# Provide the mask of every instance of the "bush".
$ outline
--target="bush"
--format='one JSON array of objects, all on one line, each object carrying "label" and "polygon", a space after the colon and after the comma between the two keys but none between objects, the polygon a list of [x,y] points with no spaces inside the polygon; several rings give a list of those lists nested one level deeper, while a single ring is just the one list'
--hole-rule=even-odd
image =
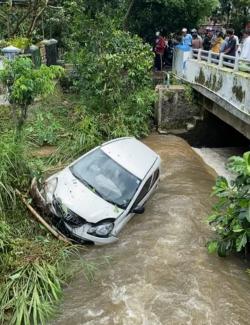
[{"label": "bush", "polygon": [[14,134],[10,133],[1,137],[0,148],[0,159],[1,163],[0,166],[0,213],[5,210],[9,210],[14,208],[15,196],[15,188],[20,188],[24,189],[28,186],[30,178],[30,171],[26,160],[24,154],[24,149],[22,143],[16,143],[14,138]]},{"label": "bush", "polygon": [[[111,134],[107,133],[112,137],[123,135],[132,134],[138,137],[147,134],[152,105],[155,99],[151,71],[153,59],[153,54],[149,45],[144,43],[140,37],[121,30],[112,19],[100,13],[96,15],[95,20],[88,17],[82,17],[82,22],[81,31],[83,31],[84,35],[72,37],[70,41],[74,40],[74,50],[69,55],[75,66],[74,70],[78,76],[75,82],[75,86],[82,96],[84,103],[90,113],[110,114],[108,119],[113,124]],[[116,127],[117,123],[121,126],[120,130]],[[84,37],[84,43],[81,41]]]},{"label": "bush", "polygon": [[208,247],[209,252],[217,252],[219,256],[225,256],[232,252],[247,252],[247,248],[250,241],[250,152],[246,152],[242,157],[234,156],[229,159],[228,169],[236,174],[236,179],[229,184],[227,180],[223,177],[218,178],[214,187],[213,188],[213,195],[216,195],[219,199],[217,204],[213,207],[213,214],[208,217],[208,222],[216,227],[217,239],[209,242]]},{"label": "bush", "polygon": [[71,248],[66,249],[60,242],[47,239],[41,236],[36,240],[20,239],[10,240],[8,246],[8,252],[1,255],[0,290],[0,303],[1,307],[0,314],[0,319],[6,323],[15,325],[28,324],[45,324],[48,317],[52,314],[55,309],[55,304],[60,298],[62,294],[62,283],[69,274],[65,269],[67,259],[72,250]]},{"label": "bush", "polygon": [[8,44],[18,48],[22,50],[25,50],[30,44],[31,46],[31,40],[27,38],[17,37],[15,38],[13,38],[8,40]]},{"label": "bush", "polygon": [[28,58],[17,58],[11,61],[9,60],[4,61],[4,69],[0,71],[0,80],[8,89],[8,98],[9,102],[13,107],[17,120],[17,124],[20,128],[26,119],[28,106],[31,105],[38,96],[44,96],[50,94],[54,91],[55,85],[54,79],[60,77],[62,74],[63,69],[61,67],[55,66],[48,67],[43,65],[38,69],[34,69],[32,61]]}]

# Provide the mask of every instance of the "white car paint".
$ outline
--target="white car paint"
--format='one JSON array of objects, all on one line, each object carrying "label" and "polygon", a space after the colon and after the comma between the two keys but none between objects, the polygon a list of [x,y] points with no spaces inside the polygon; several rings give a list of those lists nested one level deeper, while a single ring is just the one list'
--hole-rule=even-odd
[{"label": "white car paint", "polygon": [[[53,198],[60,200],[65,207],[71,210],[80,217],[86,220],[86,223],[80,226],[72,226],[65,222],[65,226],[75,238],[90,241],[96,244],[104,244],[111,243],[117,240],[117,236],[121,230],[134,214],[132,211],[138,196],[146,183],[150,184],[150,189],[142,199],[135,206],[143,206],[149,198],[157,186],[160,177],[153,184],[153,179],[149,180],[157,169],[159,171],[160,163],[160,157],[153,151],[144,144],[134,138],[119,138],[103,144],[103,145],[92,150],[75,161],[69,166],[60,172],[48,178],[42,192],[48,207],[53,214],[58,215],[53,205]],[[114,205],[108,202],[99,196],[87,187],[72,174],[70,168],[72,166],[81,159],[82,159],[92,152],[98,149],[100,149],[113,160],[132,174],[141,180],[139,187],[125,210]],[[101,237],[87,233],[93,224],[100,223],[106,219],[113,219],[114,227],[110,234],[106,237]],[[54,182],[58,180],[52,197],[50,192],[46,191],[47,185]]]},{"label": "white car paint", "polygon": [[123,138],[123,140],[117,139],[109,142],[101,146],[102,150],[114,160],[119,164],[129,171],[134,175],[141,179],[143,179],[156,160],[156,153],[144,144],[141,142],[133,138]]},{"label": "white car paint", "polygon": [[[61,173],[57,174],[58,183],[54,194],[56,198],[60,198],[65,206],[66,206],[87,221],[92,223],[96,223],[104,219],[111,218],[116,219],[124,210],[121,209],[104,200],[86,187],[79,180],[74,177],[67,166]],[[52,203],[50,197],[48,203]]]}]

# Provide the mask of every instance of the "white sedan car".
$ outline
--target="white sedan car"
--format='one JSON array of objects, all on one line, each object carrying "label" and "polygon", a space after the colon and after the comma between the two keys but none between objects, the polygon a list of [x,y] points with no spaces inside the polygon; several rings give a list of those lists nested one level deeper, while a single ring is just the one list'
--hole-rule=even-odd
[{"label": "white sedan car", "polygon": [[66,235],[76,241],[82,243],[106,244],[111,243],[117,240],[117,235],[134,214],[139,214],[144,212],[144,205],[157,186],[159,179],[160,157],[153,151],[144,144],[134,138],[128,137],[124,138],[120,138],[107,142],[85,154],[61,171],[50,177],[45,181],[39,194],[46,206],[55,217],[57,227]]}]

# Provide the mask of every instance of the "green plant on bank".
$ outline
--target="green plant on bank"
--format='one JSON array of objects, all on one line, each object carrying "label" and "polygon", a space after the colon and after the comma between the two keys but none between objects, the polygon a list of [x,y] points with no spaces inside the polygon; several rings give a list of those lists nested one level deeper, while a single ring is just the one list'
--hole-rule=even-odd
[{"label": "green plant on bank", "polygon": [[27,161],[24,156],[23,148],[23,144],[14,141],[13,131],[12,133],[1,136],[0,147],[0,162],[1,160],[0,169],[0,213],[6,210],[12,210],[15,206],[15,188],[27,188],[30,178],[30,171],[27,164]]},{"label": "green plant on bank", "polygon": [[232,252],[243,252],[247,253],[250,240],[250,152],[246,152],[242,157],[234,156],[229,159],[228,166],[229,170],[236,174],[236,178],[230,183],[223,177],[218,177],[215,185],[213,188],[213,195],[218,196],[218,202],[214,205],[212,214],[208,218],[208,222],[214,226],[217,234],[217,239],[213,240],[208,243],[208,252],[217,252],[219,256],[225,256]]},{"label": "green plant on bank", "polygon": [[[154,97],[154,91],[152,81],[152,74],[153,54],[149,45],[144,43],[141,38],[119,29],[119,25],[116,20],[106,16],[102,13],[96,14],[95,19],[92,19],[83,12],[76,11],[73,20],[76,25],[74,27],[74,32],[68,42],[74,48],[67,54],[74,64],[77,77],[74,83],[84,101],[84,103],[89,110],[94,112],[115,114],[122,111],[124,117],[130,116],[135,116],[135,120],[140,119],[143,115],[148,122]],[[81,33],[75,31],[78,25]]]},{"label": "green plant on bank", "polygon": [[31,46],[31,40],[27,38],[21,37],[18,37],[10,39],[6,42],[8,42],[8,44],[20,49],[25,50],[30,44]]},{"label": "green plant on bank", "polygon": [[2,254],[1,259],[2,268],[0,274],[0,303],[1,307],[0,312],[0,319],[9,324],[45,324],[46,319],[50,316],[55,309],[55,303],[60,299],[62,292],[62,284],[68,274],[65,269],[66,262],[72,248],[65,249],[60,242],[44,237],[40,235],[32,240],[26,239],[13,239],[9,241],[7,251]]},{"label": "green plant on bank", "polygon": [[27,138],[28,139],[33,142],[40,146],[48,144],[49,145],[55,145],[58,139],[58,136],[60,136],[60,132],[62,129],[60,123],[56,117],[50,112],[45,112],[47,111],[41,112],[39,111],[36,115],[33,121],[29,124],[25,130],[26,130],[26,134]]},{"label": "green plant on bank", "polygon": [[27,116],[27,112],[28,106],[30,106],[38,96],[44,96],[50,94],[54,91],[55,84],[54,79],[60,77],[63,71],[62,67],[54,66],[48,67],[44,65],[37,69],[34,69],[32,61],[28,58],[16,58],[18,59],[4,61],[4,68],[0,72],[0,80],[8,90],[8,99],[13,108],[14,114],[16,118],[18,128],[21,128]]},{"label": "green plant on bank", "polygon": [[185,98],[189,104],[192,104],[194,100],[194,93],[193,88],[189,85],[188,84],[184,84],[185,90],[184,89],[184,94]]}]

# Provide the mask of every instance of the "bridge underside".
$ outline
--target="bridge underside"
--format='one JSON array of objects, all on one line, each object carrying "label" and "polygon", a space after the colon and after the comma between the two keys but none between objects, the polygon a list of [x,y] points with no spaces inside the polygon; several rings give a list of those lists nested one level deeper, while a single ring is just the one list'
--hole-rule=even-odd
[{"label": "bridge underside", "polygon": [[250,140],[250,116],[239,110],[235,110],[235,107],[228,102],[223,99],[207,89],[200,85],[192,85],[193,89],[194,89],[199,93],[210,100],[205,102],[204,108],[234,128]]},{"label": "bridge underside", "polygon": [[[250,139],[250,73],[237,70],[233,64],[226,62],[227,66],[222,66],[218,64],[214,64],[212,60],[214,55],[209,52],[205,53],[202,58],[199,54],[198,59],[192,56],[192,52],[183,52],[178,49],[176,49],[174,57],[173,70],[176,74],[188,83],[199,93],[211,101],[205,108],[219,118],[237,130],[247,138]],[[235,58],[231,57],[230,58],[235,61]]]}]

